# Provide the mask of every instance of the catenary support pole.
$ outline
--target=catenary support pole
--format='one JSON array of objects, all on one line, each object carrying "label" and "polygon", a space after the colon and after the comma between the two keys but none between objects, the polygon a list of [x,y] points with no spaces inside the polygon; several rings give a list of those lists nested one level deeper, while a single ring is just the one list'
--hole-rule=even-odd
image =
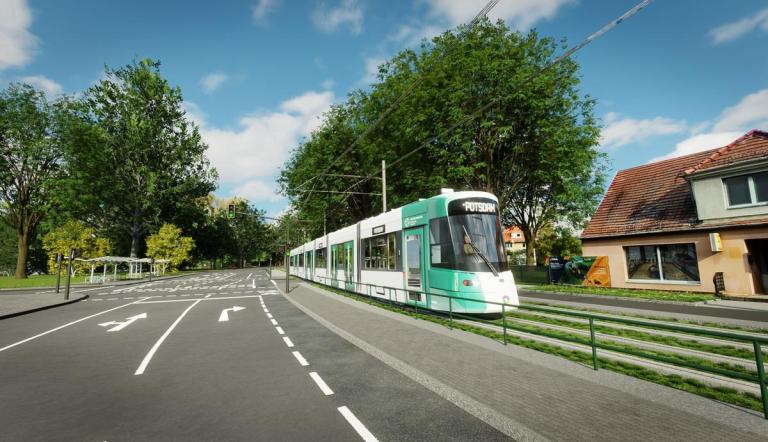
[{"label": "catenary support pole", "polygon": [[290,274],[289,271],[289,259],[290,255],[289,244],[290,226],[288,217],[286,217],[286,235],[285,258],[285,293],[288,294],[290,290],[289,281]]},{"label": "catenary support pole", "polygon": [[382,207],[383,205],[382,213],[386,213],[387,209],[386,178],[386,161],[382,159]]}]

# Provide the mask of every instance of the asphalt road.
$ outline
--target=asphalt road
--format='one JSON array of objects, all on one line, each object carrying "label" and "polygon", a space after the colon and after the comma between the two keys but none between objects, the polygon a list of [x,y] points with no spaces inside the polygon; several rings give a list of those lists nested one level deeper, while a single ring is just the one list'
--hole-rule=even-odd
[{"label": "asphalt road", "polygon": [[506,436],[342,339],[301,312],[280,295],[263,270],[247,269],[191,275],[180,279],[91,291],[88,301],[0,321],[0,440],[75,440],[80,441],[171,440],[500,440]]}]

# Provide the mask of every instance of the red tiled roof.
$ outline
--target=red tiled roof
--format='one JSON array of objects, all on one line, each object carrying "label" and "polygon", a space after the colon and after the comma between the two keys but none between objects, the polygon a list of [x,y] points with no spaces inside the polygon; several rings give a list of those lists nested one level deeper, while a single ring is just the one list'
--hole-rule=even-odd
[{"label": "red tiled roof", "polygon": [[699,171],[727,166],[733,164],[760,158],[768,159],[768,132],[753,130],[726,146],[715,150],[710,156],[698,164],[684,171],[685,175],[690,175]]},{"label": "red tiled roof", "polygon": [[768,132],[752,131],[725,147],[661,161],[619,171],[613,180],[596,212],[581,235],[584,239],[670,231],[678,231],[729,225],[752,225],[758,223],[768,223],[768,219],[732,220],[715,223],[711,222],[699,225],[690,186],[684,176],[698,171],[763,157],[768,159]]}]

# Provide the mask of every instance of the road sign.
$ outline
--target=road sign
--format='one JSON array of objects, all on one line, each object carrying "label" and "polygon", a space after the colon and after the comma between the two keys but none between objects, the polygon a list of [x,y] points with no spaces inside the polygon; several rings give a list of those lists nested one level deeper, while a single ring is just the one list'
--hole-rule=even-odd
[{"label": "road sign", "polygon": [[147,318],[146,312],[141,314],[137,315],[127,318],[122,322],[116,321],[112,321],[98,324],[99,326],[106,327],[112,325],[116,325],[106,331],[109,332],[119,331],[125,328],[137,320]]},{"label": "road sign", "polygon": [[238,306],[234,306],[231,308],[223,309],[218,320],[218,322],[224,322],[229,321],[228,311],[229,312],[231,311],[234,312],[246,309],[245,308],[245,307]]}]

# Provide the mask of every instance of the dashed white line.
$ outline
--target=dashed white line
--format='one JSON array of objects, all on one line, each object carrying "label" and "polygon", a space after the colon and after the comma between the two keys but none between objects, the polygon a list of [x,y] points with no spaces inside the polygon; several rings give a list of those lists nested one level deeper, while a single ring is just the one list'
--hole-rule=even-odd
[{"label": "dashed white line", "polygon": [[333,392],[323,380],[316,372],[310,372],[309,374],[312,379],[313,379],[320,389],[326,396],[334,394],[333,393]]},{"label": "dashed white line", "polygon": [[309,364],[299,351],[293,351],[292,353],[296,359],[297,359],[301,366],[308,366]]},{"label": "dashed white line", "polygon": [[271,321],[273,325],[277,325],[278,323],[275,319],[271,319]]},{"label": "dashed white line", "polygon": [[267,317],[271,319],[274,317],[269,313],[266,313]]},{"label": "dashed white line", "polygon": [[285,334],[284,330],[280,327],[278,326],[274,327],[276,328],[277,332],[281,335]]},{"label": "dashed white line", "polygon": [[378,442],[378,440],[359,420],[346,406],[341,406],[343,407],[338,407],[338,410],[342,415],[350,424],[365,442]]},{"label": "dashed white line", "polygon": [[285,343],[289,348],[293,348],[294,346],[293,342],[291,341],[289,337],[283,337],[283,339]]}]

